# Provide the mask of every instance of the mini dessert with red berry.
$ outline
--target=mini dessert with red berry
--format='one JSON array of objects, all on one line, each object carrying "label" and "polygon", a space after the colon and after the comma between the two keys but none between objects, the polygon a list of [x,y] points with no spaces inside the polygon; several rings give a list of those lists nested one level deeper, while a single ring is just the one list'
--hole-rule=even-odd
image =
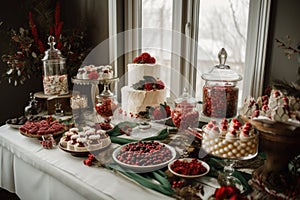
[{"label": "mini dessert with red berry", "polygon": [[81,79],[96,80],[109,79],[113,78],[113,69],[111,65],[96,66],[94,65],[87,65],[83,67],[78,69],[78,72],[76,76],[77,79]]},{"label": "mini dessert with red berry", "polygon": [[252,97],[247,97],[244,102],[243,106],[240,111],[240,115],[256,120],[260,120],[266,123],[272,124],[276,122],[285,123],[289,125],[292,125],[296,127],[300,127],[300,96],[289,96],[285,94],[279,90],[273,89],[269,96],[265,95],[255,99]]},{"label": "mini dessert with red berry", "polygon": [[229,124],[230,128],[226,129],[218,134],[218,131],[213,132],[213,130],[218,128],[220,129],[224,126],[228,126],[223,123],[223,119],[220,123],[214,123],[210,121],[208,124],[203,127],[204,133],[202,143],[202,148],[207,152],[215,156],[223,158],[231,158],[252,157],[257,154],[258,146],[258,135],[254,131],[250,123],[246,123],[243,125],[234,117]]},{"label": "mini dessert with red berry", "polygon": [[132,114],[134,116],[140,112],[145,112],[147,106],[155,107],[164,102],[166,95],[166,89],[164,81],[160,79],[163,69],[162,65],[156,64],[156,59],[148,53],[143,53],[135,58],[132,64],[128,64],[128,85],[121,88],[122,109],[128,114]]}]

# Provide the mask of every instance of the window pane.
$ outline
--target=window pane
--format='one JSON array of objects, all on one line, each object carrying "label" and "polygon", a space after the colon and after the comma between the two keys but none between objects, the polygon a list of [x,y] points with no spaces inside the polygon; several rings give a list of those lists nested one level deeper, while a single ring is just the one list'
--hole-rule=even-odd
[{"label": "window pane", "polygon": [[[173,0],[142,0],[142,52],[147,52],[154,56],[159,64],[163,65],[164,68],[159,78],[165,82],[167,88],[170,88],[170,74],[166,71],[170,70],[171,60],[171,44],[172,14]],[[167,91],[167,97],[169,94]]]},{"label": "window pane", "polygon": [[[249,0],[226,0],[228,1],[220,0],[201,0],[200,3],[199,26],[198,41],[198,56],[197,65],[198,75],[207,72],[219,62],[217,56],[221,48],[225,48],[227,52],[228,56],[226,64],[230,66],[231,69],[244,76],[245,57],[247,33],[249,6]],[[196,97],[202,100],[202,89],[204,82],[199,75],[197,81]],[[238,83],[239,89],[239,102],[241,102],[243,80]]]}]

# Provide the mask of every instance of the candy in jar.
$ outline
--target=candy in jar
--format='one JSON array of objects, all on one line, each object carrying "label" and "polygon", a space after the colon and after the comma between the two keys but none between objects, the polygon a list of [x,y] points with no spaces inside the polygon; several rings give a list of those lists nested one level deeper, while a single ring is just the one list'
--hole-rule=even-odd
[{"label": "candy in jar", "polygon": [[230,68],[228,65],[225,65],[227,54],[223,47],[219,53],[219,58],[220,64],[215,66],[212,70],[207,73],[203,74],[202,77],[205,81],[205,85],[203,87],[203,107],[202,111],[205,116],[213,118],[230,118],[234,117],[237,113],[238,97],[239,90],[237,86],[238,81],[242,80],[242,77],[232,70]]},{"label": "candy in jar", "polygon": [[186,89],[184,89],[184,93],[179,98],[175,100],[175,107],[171,114],[173,123],[177,128],[181,130],[185,130],[189,128],[194,128],[198,126],[199,114],[199,113],[196,108],[197,100],[192,97],[189,95]]},{"label": "candy in jar", "polygon": [[47,95],[64,95],[69,93],[68,86],[68,78],[65,64],[66,64],[65,60],[62,56],[60,51],[54,47],[55,44],[53,36],[49,36],[48,41],[49,46],[50,44],[50,49],[47,50],[43,59],[42,58],[43,64],[43,83],[44,93]]}]

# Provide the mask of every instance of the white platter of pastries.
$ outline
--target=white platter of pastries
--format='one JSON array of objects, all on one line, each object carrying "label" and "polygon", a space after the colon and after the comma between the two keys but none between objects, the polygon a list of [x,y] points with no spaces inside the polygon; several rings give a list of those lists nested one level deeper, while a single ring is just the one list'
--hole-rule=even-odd
[{"label": "white platter of pastries", "polygon": [[59,146],[60,149],[69,153],[74,156],[86,156],[91,152],[95,152],[103,150],[110,146],[111,142],[110,138],[109,137],[104,130],[97,130],[91,127],[83,127],[83,131],[79,131],[78,128],[72,128],[68,131],[64,133],[63,137],[60,139]]}]

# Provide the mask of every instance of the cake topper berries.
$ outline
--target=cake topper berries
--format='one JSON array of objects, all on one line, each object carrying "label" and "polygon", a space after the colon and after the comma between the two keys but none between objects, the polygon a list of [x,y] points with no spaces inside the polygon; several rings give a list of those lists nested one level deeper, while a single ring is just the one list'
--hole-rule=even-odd
[{"label": "cake topper berries", "polygon": [[155,64],[156,60],[153,56],[152,58],[151,55],[149,53],[145,52],[141,54],[138,57],[134,58],[133,63],[140,64]]}]

